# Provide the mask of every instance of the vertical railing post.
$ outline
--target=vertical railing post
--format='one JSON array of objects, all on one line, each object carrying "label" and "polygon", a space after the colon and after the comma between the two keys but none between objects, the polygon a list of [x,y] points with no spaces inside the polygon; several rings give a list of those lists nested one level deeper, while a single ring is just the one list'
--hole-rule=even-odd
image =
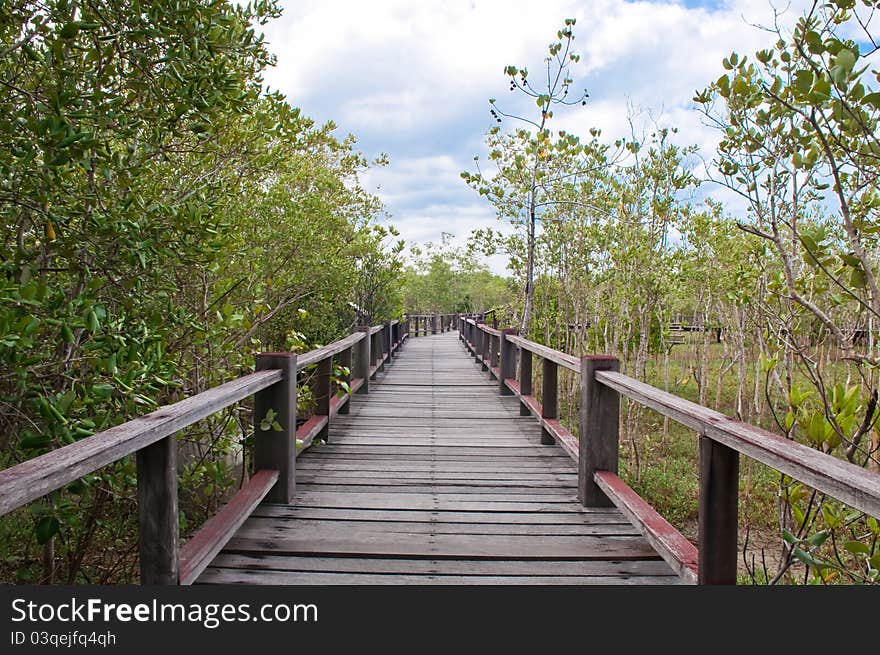
[{"label": "vertical railing post", "polygon": [[346,392],[349,396],[347,401],[340,406],[338,412],[340,415],[349,414],[352,397],[350,391],[350,387],[352,379],[353,347],[350,347],[340,352],[339,357],[339,365],[349,372],[343,371],[341,381],[349,385],[349,390]]},{"label": "vertical railing post", "polygon": [[331,378],[332,370],[332,356],[328,356],[317,363],[316,367],[311,380],[311,386],[315,407],[314,414],[321,416],[327,416],[328,420],[315,439],[319,439],[325,442],[329,442],[329,426],[330,404],[332,389],[332,382]]},{"label": "vertical railing post", "polygon": [[473,354],[476,362],[481,363],[482,345],[481,341],[483,333],[478,323],[473,326],[474,338],[473,343],[474,347]]},{"label": "vertical railing post", "polygon": [[375,367],[375,369],[371,374],[369,378],[371,380],[376,380],[379,369],[378,364],[381,352],[381,348],[378,337],[378,333],[373,333],[371,327],[368,327],[368,331],[370,342],[370,368]]},{"label": "vertical railing post", "polygon": [[[519,380],[520,392],[522,396],[530,396],[533,394],[532,383],[532,352],[524,348],[520,348],[519,357]],[[526,403],[521,401],[520,404],[520,416],[528,416],[532,413]]]},{"label": "vertical railing post", "polygon": [[512,395],[513,393],[507,386],[505,381],[516,377],[516,348],[514,344],[508,340],[508,336],[515,334],[517,330],[514,328],[508,328],[501,331],[500,340],[499,387],[499,395]]},{"label": "vertical railing post", "polygon": [[[543,358],[542,401],[542,418],[549,419],[558,419],[558,365],[549,359]],[[549,431],[542,424],[541,437],[541,444],[550,445],[555,443],[555,439]]]},{"label": "vertical railing post", "polygon": [[490,337],[489,333],[482,330],[480,330],[480,347],[479,351],[480,357],[481,371],[487,371],[488,369],[487,361],[490,348]]},{"label": "vertical railing post", "polygon": [[365,394],[369,394],[371,357],[369,326],[363,326],[358,328],[359,331],[365,332],[365,336],[358,344],[358,353],[355,377],[364,380],[358,391],[358,393]]},{"label": "vertical railing post", "polygon": [[139,532],[140,582],[145,585],[177,585],[179,581],[179,559],[178,555],[179,537],[177,460],[177,443],[175,435],[171,435],[138,451],[136,456]]},{"label": "vertical railing post", "polygon": [[619,371],[619,360],[610,356],[581,356],[579,455],[578,470],[578,496],[581,503],[589,507],[603,507],[612,506],[611,502],[594,481],[594,473],[600,470],[618,473],[618,461],[620,397],[618,392],[598,382],[595,378],[596,371]]},{"label": "vertical railing post", "polygon": [[436,313],[431,316],[431,334],[436,336],[437,332],[437,324],[438,322]]},{"label": "vertical railing post", "polygon": [[490,335],[490,339],[489,344],[490,344],[489,363],[490,371],[498,366],[499,362],[499,357],[500,337],[495,335]]},{"label": "vertical railing post", "polygon": [[[279,479],[266,497],[269,502],[288,503],[293,500],[295,489],[296,426],[297,395],[296,390],[297,368],[297,357],[295,353],[265,353],[257,355],[256,370],[281,369],[283,374],[282,380],[274,385],[255,394],[254,401],[254,470],[267,469],[279,470]],[[274,420],[282,427],[281,431],[271,429],[264,431],[259,428],[270,409],[274,412]]]},{"label": "vertical railing post", "polygon": [[387,357],[389,365],[393,356],[393,348],[392,325],[390,320],[385,320],[383,328],[383,349]]},{"label": "vertical railing post", "polygon": [[699,439],[699,465],[700,469],[698,523],[699,554],[698,565],[698,584],[736,584],[737,568],[739,452],[715,441],[702,434]]}]

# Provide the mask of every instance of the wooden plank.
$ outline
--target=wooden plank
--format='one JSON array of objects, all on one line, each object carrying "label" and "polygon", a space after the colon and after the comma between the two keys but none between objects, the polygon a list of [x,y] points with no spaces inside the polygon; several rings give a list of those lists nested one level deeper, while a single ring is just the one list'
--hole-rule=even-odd
[{"label": "wooden plank", "polygon": [[659,558],[657,554],[642,537],[628,536],[613,537],[607,536],[564,536],[547,539],[537,536],[497,535],[478,536],[468,535],[420,535],[357,533],[338,537],[319,535],[295,535],[275,536],[270,539],[235,536],[228,543],[227,550],[231,552],[260,552],[333,556],[365,555],[391,557],[410,557],[484,559],[510,558],[523,559],[641,559]]},{"label": "wooden plank", "polygon": [[697,578],[698,553],[696,547],[663,518],[615,474],[608,471],[598,471],[594,474],[596,483],[604,493],[632,522],[676,573],[688,584],[696,584]]},{"label": "wooden plank", "polygon": [[253,517],[276,517],[282,519],[305,519],[383,521],[419,521],[428,522],[489,524],[490,523],[558,525],[585,525],[614,523],[619,524],[629,522],[616,508],[593,509],[582,511],[487,511],[479,509],[468,511],[453,511],[436,508],[419,510],[294,506],[270,504],[263,504],[254,510]]},{"label": "wooden plank", "polygon": [[164,438],[212,414],[280,381],[283,374],[278,370],[267,370],[250,374],[160,409],[137,419],[132,420],[4,470],[0,471],[0,515],[4,514]]},{"label": "wooden plank", "polygon": [[323,537],[345,538],[353,532],[360,534],[449,535],[503,535],[552,537],[559,536],[633,536],[641,534],[631,523],[567,524],[558,525],[443,522],[424,521],[420,522],[391,521],[291,519],[283,520],[276,517],[256,517],[252,516],[238,532],[238,536],[251,538],[273,539],[286,535],[297,535],[319,534]]},{"label": "wooden plank", "polygon": [[[365,333],[357,331],[344,338],[305,353],[298,354],[297,362],[298,360],[297,370],[300,371],[305,368],[319,362],[345,350],[353,346],[365,338]],[[383,326],[378,326],[380,330]]]},{"label": "wooden plank", "polygon": [[730,418],[720,413],[668,393],[619,373],[597,372],[596,379],[623,394],[722,444],[769,466],[874,517],[880,518],[880,475],[759,428]]},{"label": "wooden plank", "polygon": [[559,351],[515,335],[511,335],[509,338],[512,343],[542,358],[553,362],[569,370],[580,373],[580,363],[577,357]]},{"label": "wooden plank", "polygon": [[179,561],[180,570],[179,581],[183,586],[192,584],[259,504],[279,478],[279,471],[263,469],[256,472],[251,478],[216,515],[210,518],[191,539],[187,541],[180,550]]},{"label": "wooden plank", "polygon": [[290,557],[269,554],[223,553],[213,563],[217,568],[240,569],[330,572],[429,574],[509,576],[595,576],[610,577],[641,576],[660,577],[674,584],[678,579],[663,560],[533,560],[501,559],[497,560],[435,559],[300,556]]},{"label": "wooden plank", "polygon": [[460,576],[436,574],[420,575],[347,573],[320,572],[316,573],[230,569],[212,569],[205,575],[205,582],[214,584],[309,585],[426,585],[574,585],[622,585],[671,584],[676,579],[667,577],[637,576],[619,576],[615,577],[599,576]]}]

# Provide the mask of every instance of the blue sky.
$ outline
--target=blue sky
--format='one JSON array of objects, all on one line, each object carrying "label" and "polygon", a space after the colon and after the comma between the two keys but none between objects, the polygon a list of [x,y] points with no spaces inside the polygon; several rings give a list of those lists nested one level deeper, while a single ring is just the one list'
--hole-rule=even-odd
[{"label": "blue sky", "polygon": [[[574,70],[575,88],[586,88],[591,96],[587,106],[557,113],[554,128],[583,134],[596,125],[608,140],[629,135],[628,108],[635,111],[637,125],[648,120],[680,128],[677,143],[699,145],[705,159],[711,159],[718,136],[700,120],[691,100],[695,91],[721,75],[721,59],[732,51],[749,54],[768,45],[771,36],[750,25],[772,23],[772,9],[768,0],[658,0],[631,2],[620,0],[450,0],[443,2],[412,0],[301,0],[283,1],[284,15],[264,28],[270,47],[277,57],[277,66],[266,74],[266,83],[286,94],[290,102],[318,121],[334,120],[341,136],[350,132],[357,137],[359,147],[369,158],[387,152],[391,165],[365,175],[364,185],[383,199],[393,222],[408,242],[438,241],[442,231],[454,233],[458,243],[465,243],[472,228],[499,225],[491,205],[465,185],[458,174],[473,167],[473,156],[485,154],[484,135],[491,126],[487,98],[512,103],[503,69],[508,63],[538,70],[547,47],[566,17],[577,18],[575,46],[583,58]],[[791,6],[786,16],[794,20],[804,1],[776,2],[779,7]],[[505,259],[498,255],[488,262],[495,272],[504,272]]]}]

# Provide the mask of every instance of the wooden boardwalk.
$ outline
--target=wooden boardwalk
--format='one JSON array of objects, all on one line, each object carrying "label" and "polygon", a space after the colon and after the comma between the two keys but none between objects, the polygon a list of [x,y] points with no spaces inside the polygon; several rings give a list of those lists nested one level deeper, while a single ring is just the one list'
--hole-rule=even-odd
[{"label": "wooden boardwalk", "polygon": [[680,580],[618,509],[584,509],[577,501],[577,465],[557,446],[540,445],[540,428],[533,418],[519,416],[519,400],[498,394],[498,386],[468,357],[455,332],[411,339],[371,387],[369,395],[355,395],[349,416],[337,415],[330,427],[330,442],[305,451],[297,460],[297,492],[293,505],[261,503],[196,582],[200,583],[299,584],[676,584]]}]

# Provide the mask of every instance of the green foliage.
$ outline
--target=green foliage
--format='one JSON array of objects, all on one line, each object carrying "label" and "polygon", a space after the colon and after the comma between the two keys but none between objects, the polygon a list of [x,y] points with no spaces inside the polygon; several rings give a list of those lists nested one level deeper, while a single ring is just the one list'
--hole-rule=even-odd
[{"label": "green foliage", "polygon": [[509,305],[513,297],[510,282],[490,272],[485,264],[480,263],[472,250],[457,248],[451,242],[453,235],[444,233],[440,244],[427,243],[423,246],[411,248],[410,264],[405,271],[403,289],[406,312],[411,314],[480,312]]},{"label": "green foliage", "polygon": [[[358,321],[359,289],[369,288],[384,301],[373,303],[367,317],[379,321],[399,313],[399,251],[371,221],[381,213],[381,204],[358,184],[358,174],[368,166],[351,137],[337,139],[333,123],[317,126],[278,94],[265,94],[260,74],[274,59],[253,27],[280,14],[274,1],[248,3],[150,0],[78,3],[56,0],[37,4],[15,0],[0,7],[3,55],[0,66],[0,342],[0,466],[10,465],[88,436],[250,370],[255,351],[289,348],[291,333],[298,348],[323,343],[348,332]],[[27,553],[17,569],[37,580],[35,547],[54,541],[56,578],[68,581],[130,580],[134,571],[133,464],[125,459],[69,486],[29,520],[25,510],[3,520],[16,526],[0,555]],[[182,433],[182,525],[194,528],[219,504],[251,439],[249,408],[243,405],[212,417]]]}]

